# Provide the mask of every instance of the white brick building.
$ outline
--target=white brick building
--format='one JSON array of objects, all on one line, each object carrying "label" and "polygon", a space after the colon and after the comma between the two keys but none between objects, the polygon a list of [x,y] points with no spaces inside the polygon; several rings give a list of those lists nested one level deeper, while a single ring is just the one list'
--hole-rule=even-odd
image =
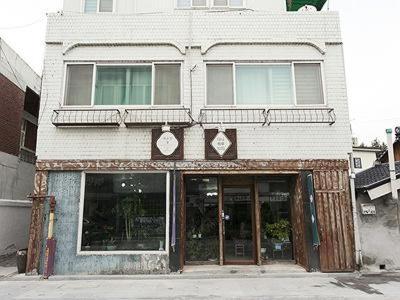
[{"label": "white brick building", "polygon": [[[168,272],[195,263],[238,263],[261,264],[278,259],[293,261],[308,270],[343,271],[354,270],[351,210],[347,183],[347,154],[352,150],[341,35],[338,14],[334,12],[310,11],[288,12],[305,4],[313,4],[320,8],[325,1],[201,0],[64,0],[64,11],[49,16],[47,33],[42,98],[43,115],[38,134],[37,196],[54,193],[57,199],[55,233],[57,241],[55,272],[59,274],[76,273],[113,273]],[[32,236],[30,251],[36,254],[27,265],[30,271],[40,268],[37,236]],[[311,216],[315,211],[304,208],[315,188],[318,224],[312,224]],[[41,233],[48,225],[33,222],[31,231]],[[272,229],[279,225],[287,225],[280,236]],[[222,135],[224,139],[215,150],[212,141]],[[161,126],[167,122],[172,133],[162,131]],[[37,205],[38,214],[47,213]]]}]

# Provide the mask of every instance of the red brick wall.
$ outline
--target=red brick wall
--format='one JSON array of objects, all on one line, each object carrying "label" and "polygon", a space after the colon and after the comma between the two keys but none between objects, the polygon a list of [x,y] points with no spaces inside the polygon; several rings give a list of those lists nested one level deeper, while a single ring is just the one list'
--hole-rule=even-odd
[{"label": "red brick wall", "polygon": [[19,152],[20,136],[20,129],[25,97],[25,93],[9,80],[4,75],[0,74],[0,151],[13,155],[18,156]]}]

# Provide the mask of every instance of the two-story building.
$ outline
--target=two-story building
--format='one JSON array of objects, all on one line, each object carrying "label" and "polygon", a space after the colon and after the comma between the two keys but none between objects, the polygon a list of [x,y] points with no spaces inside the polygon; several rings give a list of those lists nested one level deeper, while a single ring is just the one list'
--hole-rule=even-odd
[{"label": "two-story building", "polygon": [[[64,11],[49,15],[42,92],[47,98],[40,125],[35,194],[27,272],[41,272],[48,218],[46,196],[54,195],[57,201],[54,234],[56,241],[55,274],[108,274],[163,273],[185,269],[187,265],[210,264],[266,264],[278,262],[297,264],[309,271],[352,271],[356,268],[352,210],[348,180],[348,155],[352,150],[341,33],[337,12],[320,11],[325,1],[281,0],[64,0]],[[296,11],[306,4],[314,4],[317,10]]]}]

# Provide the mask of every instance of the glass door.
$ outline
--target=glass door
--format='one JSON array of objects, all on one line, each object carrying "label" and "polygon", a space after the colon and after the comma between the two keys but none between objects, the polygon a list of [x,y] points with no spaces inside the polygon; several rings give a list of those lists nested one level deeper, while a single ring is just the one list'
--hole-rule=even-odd
[{"label": "glass door", "polygon": [[254,243],[254,222],[253,218],[254,214],[253,202],[253,190],[251,186],[231,187],[223,186],[223,211],[222,216],[223,222],[224,262],[228,264],[253,264],[255,261],[255,256],[254,252],[255,248]]}]

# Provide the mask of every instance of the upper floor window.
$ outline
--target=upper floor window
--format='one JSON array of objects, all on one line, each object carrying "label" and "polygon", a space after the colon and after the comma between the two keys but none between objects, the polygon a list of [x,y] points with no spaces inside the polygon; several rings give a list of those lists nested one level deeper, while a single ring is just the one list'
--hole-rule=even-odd
[{"label": "upper floor window", "polygon": [[354,167],[357,169],[362,169],[362,162],[361,158],[354,158]]},{"label": "upper floor window", "polygon": [[98,105],[179,105],[181,101],[181,64],[161,64],[127,65],[103,65],[85,64],[67,65],[65,96],[65,105],[85,106]]},{"label": "upper floor window", "polygon": [[203,8],[207,7],[207,0],[177,0],[177,8]]},{"label": "upper floor window", "polygon": [[239,7],[243,7],[244,5],[244,0],[213,0],[213,6],[216,7],[233,7],[231,8]]},{"label": "upper floor window", "polygon": [[84,12],[87,13],[107,12],[113,12],[114,8],[114,0],[84,0]]},{"label": "upper floor window", "polygon": [[322,84],[321,67],[320,63],[254,64],[240,64],[229,63],[225,64],[207,64],[207,104],[210,105],[312,105],[320,105],[324,104],[323,88]]}]

